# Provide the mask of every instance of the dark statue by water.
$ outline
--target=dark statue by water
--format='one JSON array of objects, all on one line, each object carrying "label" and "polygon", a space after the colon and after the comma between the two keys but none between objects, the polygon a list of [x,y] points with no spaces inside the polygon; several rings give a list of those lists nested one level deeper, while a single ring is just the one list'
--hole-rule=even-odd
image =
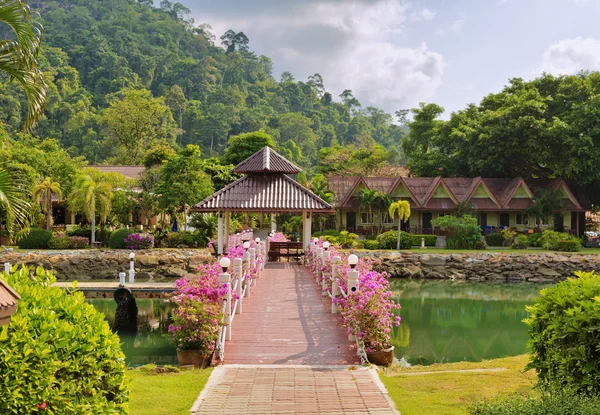
[{"label": "dark statue by water", "polygon": [[120,288],[115,292],[114,296],[117,306],[115,313],[115,318],[113,326],[113,330],[123,339],[130,338],[134,338],[138,330],[137,318],[138,320],[138,308],[134,297],[129,289],[125,288]]}]

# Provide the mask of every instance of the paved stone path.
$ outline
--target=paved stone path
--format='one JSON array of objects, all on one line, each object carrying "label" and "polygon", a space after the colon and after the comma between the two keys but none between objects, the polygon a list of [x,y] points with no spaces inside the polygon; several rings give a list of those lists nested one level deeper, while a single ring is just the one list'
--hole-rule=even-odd
[{"label": "paved stone path", "polygon": [[228,414],[311,414],[333,415],[338,414],[396,414],[385,391],[373,370],[360,367],[351,370],[346,367],[330,367],[269,365],[265,366],[225,365],[215,369],[207,386],[201,395],[192,412],[199,415]]},{"label": "paved stone path", "polygon": [[321,292],[306,269],[300,265],[282,262],[267,264],[250,297],[244,298],[242,314],[236,315],[232,324],[232,339],[225,344],[225,365],[216,367],[193,409],[199,414],[396,414],[384,388],[374,370],[358,366],[359,362],[354,345],[348,340],[344,330],[338,325],[340,314],[332,314],[330,302],[322,297]]}]

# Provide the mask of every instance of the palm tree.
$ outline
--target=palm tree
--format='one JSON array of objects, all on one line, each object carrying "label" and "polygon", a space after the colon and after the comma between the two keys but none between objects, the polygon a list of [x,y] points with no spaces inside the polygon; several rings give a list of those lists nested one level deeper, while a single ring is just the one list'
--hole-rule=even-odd
[{"label": "palm tree", "polygon": [[542,190],[538,193],[538,197],[534,200],[534,204],[528,209],[528,213],[534,214],[536,217],[538,226],[543,226],[543,219],[552,215],[555,213],[562,213],[564,210],[564,198],[560,188],[555,190]]},{"label": "palm tree", "polygon": [[0,40],[0,70],[8,75],[10,79],[16,79],[24,89],[28,102],[28,113],[23,129],[28,130],[36,124],[43,112],[46,100],[46,92],[47,86],[44,80],[43,74],[37,65],[37,57],[40,49],[42,29],[40,25],[33,21],[29,7],[24,1],[16,0],[3,0],[0,4],[0,20],[10,28],[14,35],[15,40]]},{"label": "palm tree", "polygon": [[97,181],[87,174],[82,174],[76,178],[73,190],[69,196],[69,202],[71,206],[85,214],[91,223],[91,239],[92,245],[95,241],[95,220],[97,214],[101,221],[105,221],[111,209],[111,203],[113,195],[112,186],[106,182]]},{"label": "palm tree", "polygon": [[52,215],[52,198],[54,193],[58,199],[62,198],[62,191],[59,182],[52,182],[51,177],[46,177],[42,182],[34,186],[33,191],[33,196],[36,203],[40,203],[44,212],[46,215],[46,229],[50,230]]},{"label": "palm tree", "polygon": [[387,211],[392,202],[392,198],[388,193],[380,191],[375,191],[376,197],[374,202],[374,206],[378,209],[378,215],[380,219],[378,229],[378,233],[381,233],[383,226],[381,219],[381,211],[383,210]]},{"label": "palm tree", "polygon": [[[366,188],[362,189],[358,196],[361,211],[366,209],[369,214],[371,218],[373,218],[372,213],[372,208],[378,199],[378,195],[376,190],[371,190]],[[371,226],[371,232],[373,232],[372,224]]]},{"label": "palm tree", "polygon": [[18,228],[24,230],[28,229],[29,221],[29,213],[31,206],[28,201],[29,193],[23,189],[26,187],[20,176],[0,167],[0,208],[6,217],[6,225],[10,239]]},{"label": "palm tree", "polygon": [[402,222],[408,220],[411,214],[411,210],[409,202],[405,200],[401,200],[392,203],[389,207],[388,213],[392,217],[398,216],[398,229],[397,250],[400,250],[401,234],[401,226]]}]

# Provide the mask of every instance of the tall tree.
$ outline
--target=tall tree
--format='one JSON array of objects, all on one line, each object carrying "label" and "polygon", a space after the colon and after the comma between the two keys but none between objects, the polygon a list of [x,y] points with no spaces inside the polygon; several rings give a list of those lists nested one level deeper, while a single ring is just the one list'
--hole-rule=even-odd
[{"label": "tall tree", "polygon": [[52,219],[52,207],[53,195],[56,195],[58,202],[62,197],[62,190],[59,182],[53,182],[50,177],[47,177],[42,181],[33,187],[33,195],[35,202],[41,204],[43,212],[46,213],[46,229],[50,231]]},{"label": "tall tree", "polygon": [[117,161],[127,164],[136,164],[141,161],[144,151],[152,145],[155,141],[160,139],[171,143],[175,132],[173,120],[170,110],[164,103],[164,98],[153,98],[150,91],[131,89],[127,88],[119,94],[122,98],[115,97],[108,108],[104,111],[104,121],[108,128],[108,132],[121,147],[121,152],[117,154]]},{"label": "tall tree", "polygon": [[113,196],[112,187],[110,183],[99,179],[95,179],[89,174],[82,172],[76,177],[72,192],[70,193],[68,202],[70,207],[75,211],[83,213],[91,223],[91,243],[95,244],[95,234],[96,216],[99,216],[101,223],[105,221],[111,210],[111,204]]},{"label": "tall tree", "polygon": [[23,129],[28,130],[36,124],[42,114],[46,100],[46,86],[43,74],[38,67],[37,59],[41,43],[41,26],[33,21],[30,8],[25,2],[18,0],[5,0],[0,5],[0,20],[10,28],[15,40],[0,40],[0,70],[10,77],[20,83],[26,95],[28,103],[28,113]]},{"label": "tall tree", "polygon": [[202,163],[200,150],[198,146],[190,145],[181,150],[167,161],[161,168],[160,173],[160,179],[156,187],[156,192],[161,195],[159,201],[160,207],[172,212],[179,211],[184,213],[184,230],[187,231],[187,227],[189,206],[197,203],[212,193],[214,189],[210,176],[202,170]]},{"label": "tall tree", "polygon": [[242,134],[230,137],[228,142],[228,146],[222,159],[223,164],[229,164],[236,165],[264,147],[267,146],[275,149],[275,143],[272,137],[262,130],[254,132]]}]

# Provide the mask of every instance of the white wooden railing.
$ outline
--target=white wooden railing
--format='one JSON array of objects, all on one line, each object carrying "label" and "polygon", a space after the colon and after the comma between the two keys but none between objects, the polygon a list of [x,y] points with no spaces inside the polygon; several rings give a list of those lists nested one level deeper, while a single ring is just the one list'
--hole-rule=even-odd
[{"label": "white wooden railing", "polygon": [[[338,254],[329,261],[331,253],[325,244],[325,248],[317,246],[316,242],[310,241],[308,249],[309,251],[306,256],[307,266],[312,266],[315,271],[313,274],[322,291],[323,296],[330,298],[331,302],[331,312],[335,314],[341,313],[334,301],[334,298],[347,297],[359,291],[359,273],[352,264],[350,270],[345,273],[340,271],[341,258]],[[348,335],[348,341],[355,341],[357,346],[357,352],[362,364],[368,363],[365,347],[363,341],[356,336],[354,332]]]},{"label": "white wooden railing", "polygon": [[232,328],[232,324],[237,314],[241,314],[243,310],[243,302],[245,297],[250,297],[251,293],[251,287],[256,286],[257,280],[264,269],[264,261],[266,257],[266,247],[265,242],[260,241],[252,248],[246,249],[242,258],[235,258],[233,261],[233,270],[231,274],[227,273],[227,268],[219,276],[219,280],[226,290],[226,292],[222,299],[223,305],[222,311],[223,315],[216,348],[217,357],[219,361],[223,361],[225,357],[225,349],[226,341],[231,341],[233,332]]}]

